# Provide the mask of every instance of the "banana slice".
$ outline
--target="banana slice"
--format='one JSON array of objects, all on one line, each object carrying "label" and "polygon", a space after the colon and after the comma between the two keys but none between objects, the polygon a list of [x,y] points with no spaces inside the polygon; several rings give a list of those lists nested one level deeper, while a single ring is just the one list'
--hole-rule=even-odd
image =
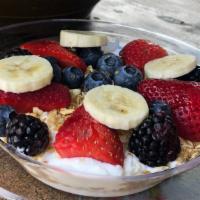
[{"label": "banana slice", "polygon": [[149,111],[148,106],[144,98],[139,93],[135,92],[126,88],[123,88],[119,86],[109,85],[102,85],[104,86],[97,87],[89,91],[85,96],[83,103],[86,110],[92,117],[101,123],[111,128],[115,129],[128,130],[137,127],[147,116]]},{"label": "banana slice", "polygon": [[144,69],[145,75],[147,78],[164,79],[176,78],[186,74],[190,72],[196,67],[197,63],[197,61],[195,57],[191,55],[188,55],[180,54],[178,55],[173,55],[165,56],[165,57],[153,60],[145,64]]},{"label": "banana slice", "polygon": [[95,33],[87,31],[77,31],[65,30],[61,30],[60,35],[60,45],[66,47],[98,47],[103,46],[107,44],[107,37],[104,35],[102,35]]},{"label": "banana slice", "polygon": [[6,92],[21,93],[33,91],[40,89],[50,84],[53,76],[53,70],[51,64],[45,59],[38,56],[32,55],[28,55],[24,56],[14,56],[0,60],[0,90],[2,90]]}]

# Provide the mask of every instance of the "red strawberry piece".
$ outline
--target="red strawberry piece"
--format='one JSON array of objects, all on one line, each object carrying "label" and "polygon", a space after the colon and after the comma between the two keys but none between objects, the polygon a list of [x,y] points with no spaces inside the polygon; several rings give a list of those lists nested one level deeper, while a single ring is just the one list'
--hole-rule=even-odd
[{"label": "red strawberry piece", "polygon": [[190,84],[199,89],[200,89],[200,82],[190,81],[186,82],[186,83]]},{"label": "red strawberry piece", "polygon": [[166,56],[168,54],[165,49],[164,49],[158,45],[154,44],[149,41],[141,39],[137,39],[139,40],[134,40],[125,45],[121,51],[120,54],[125,64],[133,65],[140,69],[143,73],[143,68],[146,63],[152,60]]},{"label": "red strawberry piece", "polygon": [[103,125],[99,123],[90,116],[85,110],[83,105],[75,110],[73,114],[65,121],[63,125],[59,130],[56,136],[56,140],[54,144],[56,150],[62,158],[83,157],[88,157],[93,158],[100,161],[109,163],[115,165],[123,165],[124,155],[123,150],[123,146],[116,132]]},{"label": "red strawberry piece", "polygon": [[9,92],[5,92],[0,90],[0,105],[2,104],[6,104],[11,106],[16,109],[17,112],[23,113],[28,112],[32,112],[32,107],[37,107],[45,111],[50,111],[54,109],[58,109],[60,108],[67,107],[70,105],[71,101],[69,90],[66,86],[56,83],[52,83],[52,84],[41,89],[36,91],[17,94]]},{"label": "red strawberry piece", "polygon": [[58,42],[50,40],[46,40],[44,39],[42,40],[37,40],[28,42],[21,45],[20,48],[28,50],[30,52],[35,55],[44,56],[50,56],[54,57],[58,60],[62,67],[73,66],[81,69],[84,71],[85,71],[87,66],[83,60],[72,52],[61,46],[60,45]]},{"label": "red strawberry piece", "polygon": [[173,114],[175,124],[178,132],[180,136],[186,139],[193,141],[200,141],[200,88],[198,84],[194,84],[194,82],[187,82],[172,80],[158,80],[145,80],[141,82],[137,90],[145,97],[148,102],[155,100],[162,100],[166,102],[171,106]]}]

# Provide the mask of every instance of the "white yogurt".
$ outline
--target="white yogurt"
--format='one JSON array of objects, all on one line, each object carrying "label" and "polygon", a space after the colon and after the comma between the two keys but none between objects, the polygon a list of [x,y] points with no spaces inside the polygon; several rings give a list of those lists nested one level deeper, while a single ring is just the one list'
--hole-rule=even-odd
[{"label": "white yogurt", "polygon": [[91,158],[78,158],[80,157],[72,158],[60,158],[60,156],[54,151],[48,151],[39,157],[37,157],[37,159],[38,161],[43,162],[53,167],[55,167],[61,169],[65,171],[70,171],[68,170],[77,171],[83,173],[93,174],[98,175],[104,175],[119,176],[123,175],[123,168],[119,165],[114,165],[96,160]]},{"label": "white yogurt", "polygon": [[[96,160],[91,158],[80,157],[70,158],[62,158],[57,154],[55,150],[50,150],[34,158],[41,162],[43,162],[53,167],[66,171],[72,170],[73,171],[77,171],[83,173],[87,173],[97,175],[123,176],[121,175],[129,176],[140,175],[148,173],[153,173],[165,170],[171,168],[173,168],[181,164],[176,161],[171,162],[167,165],[169,166],[154,167],[150,167],[145,165],[141,163],[137,157],[133,154],[127,151],[125,153],[124,165],[123,167],[119,165],[114,165]],[[57,131],[52,128],[54,127],[49,127],[50,135],[51,140],[50,143],[53,143],[55,139],[56,132]],[[47,121],[48,113],[44,112],[42,116],[43,121]],[[127,141],[127,137],[125,137],[125,144]]]},{"label": "white yogurt", "polygon": [[152,167],[145,165],[139,161],[139,159],[133,154],[127,151],[125,154],[124,167],[124,175],[129,176],[140,175],[148,173],[153,173],[166,170],[166,169],[173,168],[181,164],[182,163],[180,163],[176,161],[170,162],[167,166],[153,167]]},{"label": "white yogurt", "polygon": [[70,170],[88,174],[100,175],[121,176],[123,175],[128,176],[140,175],[148,173],[153,173],[165,170],[171,168],[173,168],[181,164],[180,162],[174,161],[168,164],[168,166],[154,167],[150,167],[145,165],[141,163],[137,157],[133,154],[127,151],[125,154],[124,166],[123,167],[119,165],[114,165],[96,160],[91,158],[78,157],[74,158],[62,158],[54,151],[48,151],[36,158],[38,161],[43,162],[53,167],[55,167],[64,171],[68,171]]}]

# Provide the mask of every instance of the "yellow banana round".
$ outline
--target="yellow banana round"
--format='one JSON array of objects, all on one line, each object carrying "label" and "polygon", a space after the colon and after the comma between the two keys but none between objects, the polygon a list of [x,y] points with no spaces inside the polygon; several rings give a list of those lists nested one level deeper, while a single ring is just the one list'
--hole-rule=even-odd
[{"label": "yellow banana round", "polygon": [[2,90],[6,92],[19,93],[29,92],[33,91],[38,90],[50,84],[53,77],[53,70],[51,64],[45,59],[41,57],[33,55],[26,55],[24,56],[14,56],[7,58],[1,59],[0,62],[0,90]]},{"label": "yellow banana round", "polygon": [[85,95],[83,103],[86,110],[92,117],[101,123],[111,128],[115,129],[128,130],[136,127],[147,117],[149,110],[148,106],[143,96],[138,93],[133,91],[126,88],[123,88],[119,86],[109,85],[102,85],[104,86],[97,87],[91,90]]}]

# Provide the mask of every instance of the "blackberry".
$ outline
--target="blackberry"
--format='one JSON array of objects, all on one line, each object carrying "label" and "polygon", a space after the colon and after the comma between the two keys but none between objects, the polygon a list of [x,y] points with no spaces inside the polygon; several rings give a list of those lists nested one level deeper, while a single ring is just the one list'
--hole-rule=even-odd
[{"label": "blackberry", "polygon": [[1,59],[13,56],[28,55],[33,55],[27,50],[23,49],[16,47],[18,48],[13,48],[8,50],[4,52],[1,52],[0,55],[0,59]]},{"label": "blackberry", "polygon": [[156,101],[152,103],[152,106],[150,106],[150,113],[148,117],[133,133],[129,141],[128,147],[130,152],[134,153],[139,159],[143,163],[152,167],[166,165],[167,163],[176,159],[181,149],[180,145],[180,141],[178,135],[177,135],[175,126],[174,126],[172,117],[169,106],[163,102]]},{"label": "blackberry", "polygon": [[193,81],[200,82],[200,66],[196,66],[196,68],[189,73],[180,77],[176,78],[179,80],[186,81]]},{"label": "blackberry", "polygon": [[40,153],[44,152],[48,146],[49,142],[49,136],[48,129],[47,125],[36,118],[35,117],[22,114],[16,114],[11,117],[11,118],[7,124],[6,128],[6,132],[7,142],[17,148],[21,152],[27,155],[32,156],[38,155]]}]

